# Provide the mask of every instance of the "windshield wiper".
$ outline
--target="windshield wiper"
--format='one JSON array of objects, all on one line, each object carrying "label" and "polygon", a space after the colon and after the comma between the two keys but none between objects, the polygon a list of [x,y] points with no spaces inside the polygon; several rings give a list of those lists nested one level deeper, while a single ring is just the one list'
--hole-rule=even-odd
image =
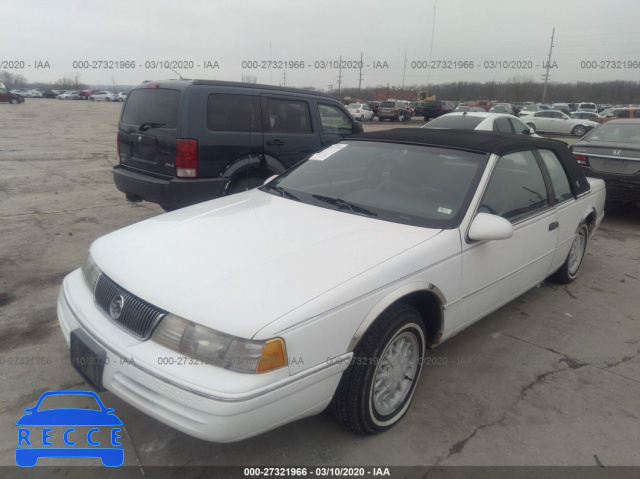
[{"label": "windshield wiper", "polygon": [[139,126],[139,130],[141,131],[145,131],[149,129],[150,128],[154,128],[164,126],[166,125],[163,123],[145,122]]},{"label": "windshield wiper", "polygon": [[321,195],[315,195],[314,193],[313,197],[321,201],[332,204],[339,207],[341,209],[346,209],[355,214],[370,216],[378,216],[377,214],[371,211],[351,203],[339,198],[334,198]]},{"label": "windshield wiper", "polygon": [[279,186],[273,185],[269,183],[265,184],[267,185],[262,185],[265,189],[274,191],[279,193],[282,197],[291,199],[296,201],[300,201],[300,199],[299,198],[283,188]]}]

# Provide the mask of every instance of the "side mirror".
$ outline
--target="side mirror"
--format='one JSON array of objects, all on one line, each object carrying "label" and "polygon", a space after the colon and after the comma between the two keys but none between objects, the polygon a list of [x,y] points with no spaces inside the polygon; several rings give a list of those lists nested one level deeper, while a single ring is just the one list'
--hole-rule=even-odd
[{"label": "side mirror", "polygon": [[478,241],[507,239],[513,236],[514,231],[511,223],[507,220],[499,216],[485,213],[478,213],[474,219],[469,230],[468,237],[472,240]]},{"label": "side mirror", "polygon": [[354,121],[352,124],[352,133],[354,134],[358,133],[362,133],[364,130],[363,124],[357,121]]},{"label": "side mirror", "polygon": [[268,178],[264,181],[263,185],[265,185],[272,181],[274,179],[280,175],[274,175]]}]

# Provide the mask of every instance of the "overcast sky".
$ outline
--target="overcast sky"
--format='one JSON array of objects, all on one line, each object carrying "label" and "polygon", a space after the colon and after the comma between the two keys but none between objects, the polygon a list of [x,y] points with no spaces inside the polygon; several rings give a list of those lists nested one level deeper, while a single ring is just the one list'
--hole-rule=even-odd
[{"label": "overcast sky", "polygon": [[[357,88],[360,72],[363,86],[392,85],[436,84],[452,81],[505,81],[516,77],[541,79],[548,54],[553,26],[555,30],[551,75],[551,81],[640,80],[640,0],[203,0],[122,0],[110,1],[78,0],[2,0],[0,23],[0,70],[22,74],[30,81],[51,82],[78,74],[81,82],[89,84],[136,84],[142,81],[177,77],[160,62],[183,62],[177,70],[183,77],[241,81],[243,74],[256,76],[259,82],[291,86],[338,87],[337,61],[342,57],[345,67],[355,66],[363,55],[363,69],[343,68],[341,86]],[[269,60],[299,62],[284,69],[263,68]],[[128,68],[120,62],[131,62],[136,68]]]}]

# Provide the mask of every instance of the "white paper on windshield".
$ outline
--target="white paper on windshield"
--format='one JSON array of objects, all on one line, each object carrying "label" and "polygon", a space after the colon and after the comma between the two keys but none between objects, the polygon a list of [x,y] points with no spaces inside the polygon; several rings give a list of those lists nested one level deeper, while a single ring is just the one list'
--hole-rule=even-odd
[{"label": "white paper on windshield", "polygon": [[321,151],[316,153],[309,158],[311,160],[322,161],[344,148],[348,146],[347,144],[337,144],[329,147]]}]

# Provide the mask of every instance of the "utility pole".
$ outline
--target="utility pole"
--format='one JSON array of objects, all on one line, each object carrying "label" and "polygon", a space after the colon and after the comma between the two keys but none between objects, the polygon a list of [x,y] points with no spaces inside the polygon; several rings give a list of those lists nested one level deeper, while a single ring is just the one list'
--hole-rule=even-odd
[{"label": "utility pole", "polygon": [[362,77],[363,57],[362,53],[361,51],[360,64],[359,73],[358,92],[358,99],[362,98],[361,97],[361,89]]},{"label": "utility pole", "polygon": [[402,90],[404,90],[405,86],[405,78],[407,62],[407,55],[406,53],[407,45],[405,42],[405,47],[404,64],[403,75],[402,86]]},{"label": "utility pole", "polygon": [[286,70],[283,70],[283,75],[282,73],[283,79],[283,86],[286,87]]},{"label": "utility pole", "polygon": [[[431,63],[433,50],[434,36],[435,26],[436,12],[437,4],[437,0],[434,1],[434,6],[432,24],[431,39],[429,56],[428,60],[429,62],[429,66]],[[430,86],[430,78],[431,68],[427,68],[427,88],[431,87]]]},{"label": "utility pole", "polygon": [[342,77],[341,70],[342,60],[341,62],[341,57],[340,55],[339,63],[339,67],[338,84],[338,92],[339,98],[341,95],[341,81]]},{"label": "utility pole", "polygon": [[333,91],[333,84],[329,84],[328,87],[328,91],[331,92]]},{"label": "utility pole", "polygon": [[552,33],[550,49],[547,63],[546,72],[543,76],[544,80],[545,80],[544,85],[542,100],[542,103],[546,102],[545,101],[547,85],[549,77],[549,72],[551,61],[551,57],[553,46],[555,30],[555,26],[552,31]]}]

